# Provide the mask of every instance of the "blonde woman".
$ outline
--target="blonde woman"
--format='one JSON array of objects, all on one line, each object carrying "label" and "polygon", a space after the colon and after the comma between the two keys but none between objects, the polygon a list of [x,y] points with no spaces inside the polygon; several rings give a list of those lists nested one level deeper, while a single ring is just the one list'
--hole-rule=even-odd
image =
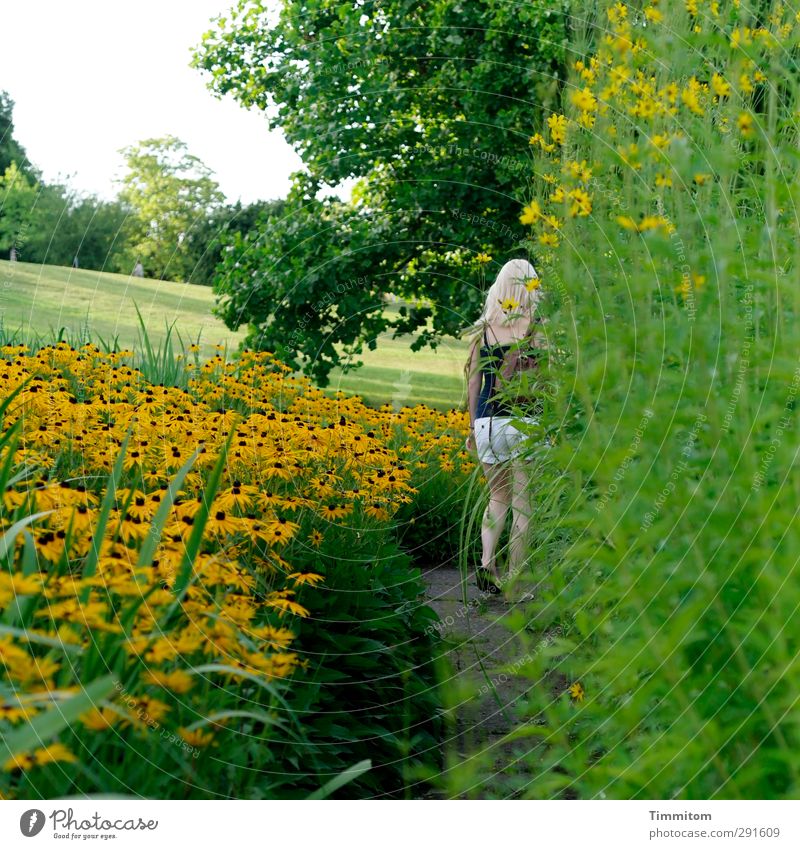
[{"label": "blonde woman", "polygon": [[497,565],[497,549],[509,509],[513,511],[507,575],[517,576],[523,564],[529,517],[528,472],[517,460],[525,435],[516,427],[510,410],[497,395],[497,375],[508,351],[531,336],[540,295],[537,272],[527,260],[513,259],[503,266],[488,291],[482,314],[474,326],[475,335],[467,365],[468,399],[471,426],[466,447],[477,452],[489,487],[489,501],[483,517],[481,531],[482,552],[481,565],[477,571],[478,586],[487,592],[498,593],[502,582]]}]

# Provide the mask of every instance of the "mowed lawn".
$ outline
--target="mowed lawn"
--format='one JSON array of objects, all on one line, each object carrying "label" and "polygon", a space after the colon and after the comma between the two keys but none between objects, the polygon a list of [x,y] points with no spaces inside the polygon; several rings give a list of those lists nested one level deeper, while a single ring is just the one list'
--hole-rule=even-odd
[{"label": "mowed lawn", "polygon": [[[17,334],[22,340],[51,339],[62,331],[66,339],[87,338],[136,349],[140,339],[136,307],[140,312],[153,345],[165,340],[168,326],[172,324],[186,344],[199,340],[205,354],[210,354],[219,343],[234,351],[245,336],[245,330],[231,331],[211,313],[215,297],[207,287],[79,269],[0,261],[0,323],[6,336]],[[362,355],[363,367],[345,373],[339,368],[332,374],[329,390],[361,395],[369,403],[401,406],[423,403],[443,409],[463,404],[463,367],[467,347],[462,340],[444,340],[437,350],[410,351],[410,338],[395,340],[388,335],[378,339],[377,350]]]}]

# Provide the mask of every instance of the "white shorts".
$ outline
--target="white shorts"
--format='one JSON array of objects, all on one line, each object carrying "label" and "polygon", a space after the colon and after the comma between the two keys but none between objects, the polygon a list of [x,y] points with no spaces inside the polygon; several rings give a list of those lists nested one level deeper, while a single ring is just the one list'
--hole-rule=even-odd
[{"label": "white shorts", "polygon": [[526,417],[519,419],[503,416],[477,418],[474,423],[474,439],[479,460],[483,463],[496,464],[513,459],[522,453],[524,443],[529,435],[521,431],[514,425],[514,421],[521,421],[532,425],[537,423],[536,419]]}]

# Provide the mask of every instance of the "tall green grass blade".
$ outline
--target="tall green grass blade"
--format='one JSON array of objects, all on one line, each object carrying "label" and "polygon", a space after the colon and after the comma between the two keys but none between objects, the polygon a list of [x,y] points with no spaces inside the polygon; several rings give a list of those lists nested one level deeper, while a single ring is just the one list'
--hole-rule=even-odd
[{"label": "tall green grass blade", "polygon": [[217,493],[228,456],[228,451],[236,429],[234,424],[227,439],[221,448],[219,456],[210,475],[204,492],[202,504],[196,515],[189,540],[187,541],[178,576],[173,591],[178,602],[182,599],[191,579],[194,561],[200,550],[211,505]]},{"label": "tall green grass blade", "polygon": [[130,436],[130,431],[124,438],[106,485],[105,492],[96,524],[93,530],[92,542],[83,567],[83,575],[88,578],[94,576],[111,510],[115,501],[124,466],[124,461]]},{"label": "tall green grass blade", "polygon": [[372,764],[370,760],[362,760],[328,781],[321,787],[307,797],[310,800],[319,800],[326,799],[335,792],[363,775],[372,768]]},{"label": "tall green grass blade", "polygon": [[140,549],[137,565],[141,567],[150,565],[160,540],[174,502],[188,473],[199,455],[201,449],[197,449],[170,481],[167,491],[163,497],[153,518],[147,535]]},{"label": "tall green grass blade", "polygon": [[30,752],[47,744],[64,729],[74,723],[80,715],[88,711],[113,690],[114,682],[112,676],[106,676],[83,687],[81,692],[62,703],[54,706],[45,712],[35,716],[23,726],[8,733],[0,740],[0,762],[4,762],[13,756]]}]

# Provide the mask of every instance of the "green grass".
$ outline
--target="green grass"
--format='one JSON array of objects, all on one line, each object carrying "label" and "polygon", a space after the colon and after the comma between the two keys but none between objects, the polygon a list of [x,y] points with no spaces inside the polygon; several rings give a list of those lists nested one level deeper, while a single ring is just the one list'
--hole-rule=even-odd
[{"label": "green grass", "polygon": [[462,340],[445,340],[437,350],[426,349],[411,353],[407,339],[392,339],[390,333],[379,337],[377,350],[363,354],[364,367],[344,373],[339,368],[331,374],[331,388],[350,394],[358,394],[369,404],[391,403],[400,406],[422,403],[442,409],[460,406],[465,401],[463,369],[467,354],[467,346]]},{"label": "green grass", "polygon": [[[245,330],[231,331],[211,313],[215,299],[209,287],[62,267],[0,261],[0,325],[5,332],[27,341],[40,339],[48,341],[60,334],[69,339],[79,338],[121,347],[136,347],[141,338],[135,309],[139,310],[153,346],[166,341],[168,325],[173,324],[185,344],[199,340],[207,355],[220,343],[234,350],[244,338]],[[395,340],[388,334],[379,337],[377,350],[364,353],[362,367],[344,374],[340,368],[332,374],[329,390],[361,395],[368,404],[392,403],[399,406],[423,403],[445,410],[463,403],[463,366],[467,348],[462,340],[447,340],[436,350],[410,351],[410,338]]]},{"label": "green grass", "polygon": [[6,333],[18,332],[22,338],[51,337],[63,329],[69,338],[80,336],[95,339],[99,338],[110,344],[116,339],[119,347],[133,347],[139,338],[136,306],[140,311],[152,341],[157,344],[165,339],[167,326],[173,322],[186,344],[200,337],[207,354],[216,343],[235,347],[246,334],[228,330],[221,321],[212,315],[213,295],[209,288],[166,281],[133,278],[118,274],[51,266],[0,261],[0,320]]}]

